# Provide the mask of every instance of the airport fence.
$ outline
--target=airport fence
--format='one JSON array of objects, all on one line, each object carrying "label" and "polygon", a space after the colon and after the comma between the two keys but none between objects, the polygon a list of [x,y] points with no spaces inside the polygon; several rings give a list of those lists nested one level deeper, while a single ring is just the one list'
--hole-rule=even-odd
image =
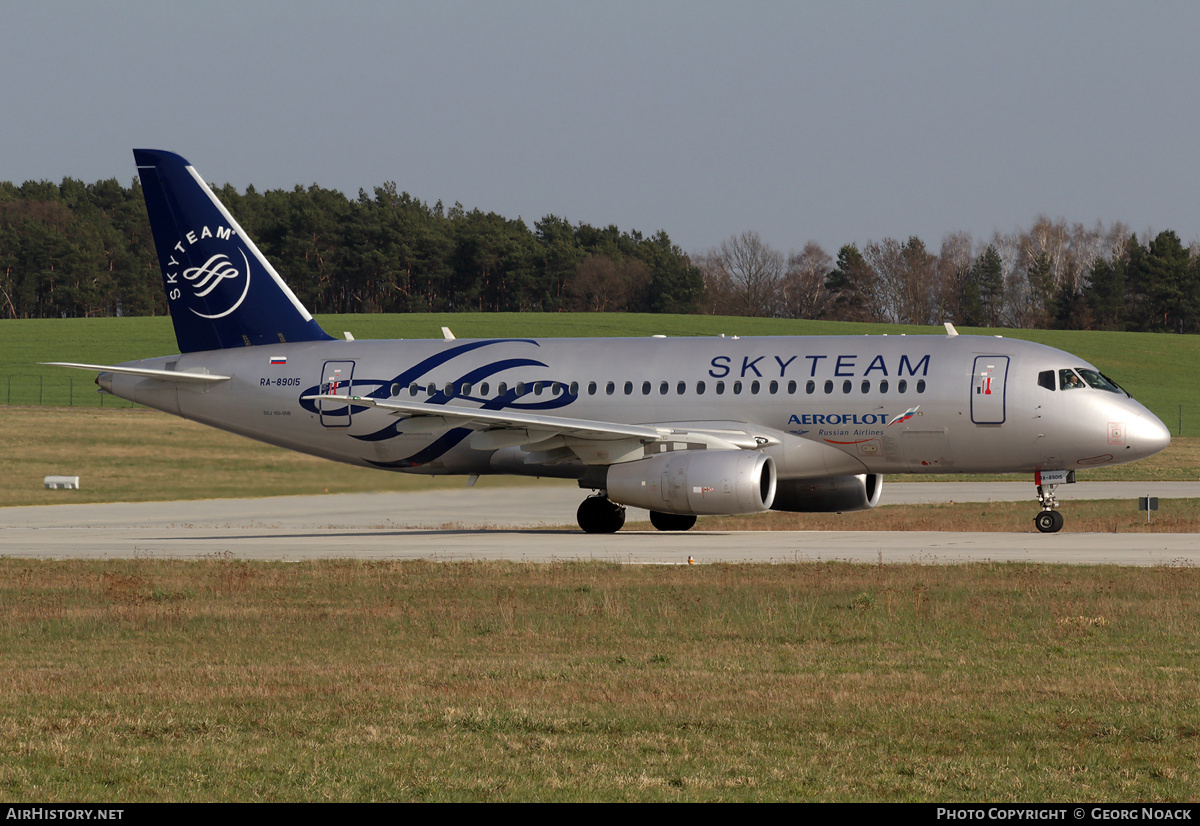
[{"label": "airport fence", "polygon": [[1174,436],[1200,436],[1200,405],[1178,405],[1178,416],[1175,422],[1164,422]]},{"label": "airport fence", "polygon": [[5,405],[92,407],[101,408],[134,408],[134,403],[99,391],[93,374],[81,374],[76,376],[8,375],[5,380],[1,399]]}]

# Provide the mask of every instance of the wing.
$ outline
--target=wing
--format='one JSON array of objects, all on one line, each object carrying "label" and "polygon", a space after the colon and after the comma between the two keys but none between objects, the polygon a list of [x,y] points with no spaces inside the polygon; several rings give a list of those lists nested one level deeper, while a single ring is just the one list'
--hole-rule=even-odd
[{"label": "wing", "polygon": [[640,443],[683,441],[703,444],[706,448],[753,449],[779,442],[776,436],[750,432],[737,423],[665,423],[629,424],[507,411],[494,411],[446,405],[324,394],[303,397],[308,400],[335,402],[372,407],[406,418],[406,432],[437,432],[453,427],[466,427],[480,432],[472,439],[472,446],[480,449],[539,444],[558,437],[567,445],[625,440],[634,440]]}]

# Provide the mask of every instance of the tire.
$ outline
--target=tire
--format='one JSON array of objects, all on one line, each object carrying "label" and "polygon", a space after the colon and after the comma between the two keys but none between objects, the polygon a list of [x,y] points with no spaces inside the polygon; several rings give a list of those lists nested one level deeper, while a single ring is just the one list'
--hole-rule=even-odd
[{"label": "tire", "polygon": [[1063,517],[1059,512],[1051,510],[1052,511],[1043,511],[1036,515],[1034,519],[1035,525],[1040,532],[1045,533],[1054,533],[1059,531],[1063,526],[1065,521]]},{"label": "tire", "polygon": [[582,502],[577,511],[577,522],[584,532],[597,534],[616,533],[625,523],[625,510],[623,506],[612,502],[604,496],[592,496]]},{"label": "tire", "polygon": [[670,514],[650,511],[650,520],[653,526],[660,531],[686,531],[693,527],[698,519],[695,515],[679,514]]}]

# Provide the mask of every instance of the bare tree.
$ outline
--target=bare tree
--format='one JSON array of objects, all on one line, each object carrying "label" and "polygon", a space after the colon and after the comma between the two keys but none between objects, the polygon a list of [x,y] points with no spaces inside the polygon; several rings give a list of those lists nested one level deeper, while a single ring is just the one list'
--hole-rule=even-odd
[{"label": "bare tree", "polygon": [[639,295],[650,284],[649,268],[639,260],[627,257],[617,261],[605,255],[591,255],[581,262],[566,284],[567,308],[572,311],[609,312],[627,310]]},{"label": "bare tree", "polygon": [[892,238],[885,238],[881,243],[871,242],[864,249],[864,259],[875,272],[878,280],[880,305],[887,320],[895,323],[918,324],[931,324],[940,322],[938,316],[943,314],[941,293],[937,276],[937,258],[928,252],[920,239],[914,236],[903,244]]},{"label": "bare tree", "polygon": [[779,315],[789,318],[819,318],[826,315],[833,303],[833,296],[826,287],[826,279],[833,266],[833,260],[817,242],[809,241],[800,253],[792,253],[788,259],[787,270],[781,285],[778,311]]},{"label": "bare tree", "polygon": [[776,313],[778,287],[784,272],[784,256],[763,242],[756,232],[748,231],[724,241],[717,249],[700,258],[699,265],[705,277],[706,288],[710,291],[710,306],[714,312],[751,316],[770,316]]}]

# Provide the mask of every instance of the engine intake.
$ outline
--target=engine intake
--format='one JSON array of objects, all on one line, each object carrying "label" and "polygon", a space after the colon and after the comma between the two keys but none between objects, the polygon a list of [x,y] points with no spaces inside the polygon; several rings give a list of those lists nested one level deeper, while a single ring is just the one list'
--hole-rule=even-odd
[{"label": "engine intake", "polygon": [[778,480],[776,495],[770,507],[774,510],[794,512],[847,512],[871,509],[879,503],[884,478],[878,474],[861,474],[857,475],[805,480]]},{"label": "engine intake", "polygon": [[613,501],[662,513],[703,515],[753,513],[770,509],[776,493],[776,474],[774,461],[765,454],[750,450],[691,450],[676,452],[610,466],[607,475],[607,495]]}]

